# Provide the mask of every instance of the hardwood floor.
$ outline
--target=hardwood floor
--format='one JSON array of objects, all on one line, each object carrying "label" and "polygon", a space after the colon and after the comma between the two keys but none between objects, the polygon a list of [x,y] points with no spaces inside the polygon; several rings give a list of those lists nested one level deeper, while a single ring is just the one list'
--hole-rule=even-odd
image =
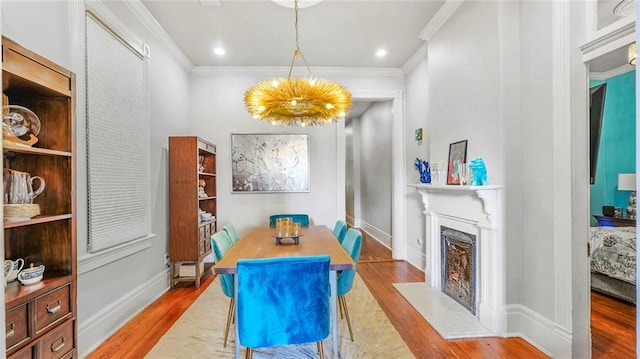
[{"label": "hardwood floor", "polygon": [[[548,358],[544,354],[525,341],[519,338],[490,338],[455,340],[444,340],[394,288],[391,283],[404,282],[424,282],[424,274],[407,262],[392,260],[390,251],[363,233],[364,239],[358,268],[358,272],[416,358]],[[142,358],[191,304],[213,281],[214,275],[206,275],[198,291],[184,283],[165,294],[128,323],[89,355],[86,359]],[[628,358],[635,357],[635,307],[612,299],[594,292],[592,301],[593,358]]]},{"label": "hardwood floor", "polygon": [[592,358],[610,358],[614,359],[619,358],[636,358],[636,306],[607,296],[596,292],[591,292],[591,318],[592,340]]}]

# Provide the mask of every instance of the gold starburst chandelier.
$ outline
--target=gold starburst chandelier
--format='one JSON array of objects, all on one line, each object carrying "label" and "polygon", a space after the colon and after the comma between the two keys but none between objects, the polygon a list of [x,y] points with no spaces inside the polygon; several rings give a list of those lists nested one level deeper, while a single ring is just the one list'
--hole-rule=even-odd
[{"label": "gold starburst chandelier", "polygon": [[[277,78],[259,83],[247,91],[245,95],[245,102],[248,112],[256,119],[271,123],[275,125],[308,126],[329,124],[344,119],[352,104],[351,95],[342,85],[319,78],[313,77],[302,52],[299,47],[298,24],[298,0],[295,0],[294,12],[295,16],[296,50],[295,49],[289,71],[288,78]],[[310,75],[310,78],[292,78],[295,62],[298,57],[301,57]]]}]

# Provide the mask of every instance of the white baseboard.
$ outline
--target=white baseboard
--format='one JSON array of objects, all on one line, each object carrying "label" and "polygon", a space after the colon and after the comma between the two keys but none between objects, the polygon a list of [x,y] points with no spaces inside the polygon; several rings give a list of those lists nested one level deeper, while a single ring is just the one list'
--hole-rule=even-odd
[{"label": "white baseboard", "polygon": [[375,239],[386,247],[391,249],[391,243],[392,237],[388,234],[370,224],[365,221],[361,221],[360,229],[365,232],[370,236]]},{"label": "white baseboard", "polygon": [[560,327],[555,323],[547,318],[523,305],[516,304],[514,305],[507,305],[507,330],[506,337],[521,337],[547,355],[553,358],[572,358],[571,339],[571,333],[565,329]]},{"label": "white baseboard", "polygon": [[169,290],[169,270],[167,269],[136,288],[102,310],[83,321],[78,323],[78,341],[80,345],[78,347],[79,357],[83,358],[89,354],[130,320],[163,294]]},{"label": "white baseboard", "polygon": [[348,215],[347,215],[345,219],[348,226],[353,227],[357,227],[356,224],[356,220],[355,218]]},{"label": "white baseboard", "polygon": [[413,248],[409,247],[407,251],[407,257],[406,261],[418,269],[423,272],[425,271],[426,263],[426,256],[424,252],[425,251],[420,251],[416,250]]}]

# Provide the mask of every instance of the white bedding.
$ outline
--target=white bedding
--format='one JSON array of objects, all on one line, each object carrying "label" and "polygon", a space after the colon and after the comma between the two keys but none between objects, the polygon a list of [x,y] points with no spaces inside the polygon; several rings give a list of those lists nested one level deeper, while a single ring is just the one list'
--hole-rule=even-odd
[{"label": "white bedding", "polygon": [[632,284],[636,284],[636,227],[591,227],[589,240],[591,248],[591,271],[601,273],[613,278],[619,279]]}]

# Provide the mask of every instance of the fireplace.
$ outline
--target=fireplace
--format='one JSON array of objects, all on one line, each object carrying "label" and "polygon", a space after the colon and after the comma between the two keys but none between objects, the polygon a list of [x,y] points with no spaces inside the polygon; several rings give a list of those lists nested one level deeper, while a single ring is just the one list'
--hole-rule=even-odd
[{"label": "fireplace", "polygon": [[[430,287],[439,289],[443,297],[453,297],[471,312],[485,328],[496,334],[506,333],[506,274],[505,267],[506,247],[503,235],[502,187],[493,185],[487,186],[455,186],[419,184],[414,186],[420,194],[424,203],[425,226],[425,282]],[[466,256],[446,262],[443,249],[448,247],[452,250],[461,251]],[[464,235],[452,233],[451,237],[464,240],[453,243],[443,241],[443,231],[454,229]],[[445,276],[456,280],[447,284]],[[446,295],[445,287],[453,287]],[[472,269],[472,272],[466,272],[461,269]]]},{"label": "fireplace", "polygon": [[469,310],[472,314],[476,315],[476,236],[465,232],[443,226],[440,227],[441,234],[442,286],[441,290],[450,297]]}]

